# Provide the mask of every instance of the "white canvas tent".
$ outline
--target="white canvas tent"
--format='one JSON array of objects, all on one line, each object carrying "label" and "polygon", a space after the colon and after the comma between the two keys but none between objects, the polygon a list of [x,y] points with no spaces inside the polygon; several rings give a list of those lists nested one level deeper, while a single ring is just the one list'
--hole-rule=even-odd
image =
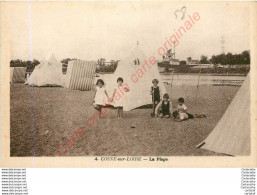
[{"label": "white canvas tent", "polygon": [[225,113],[217,125],[206,139],[201,143],[196,147],[198,147],[220,153],[236,156],[243,156],[250,155],[250,80],[249,73],[243,84],[232,101]]},{"label": "white canvas tent", "polygon": [[26,67],[11,67],[10,70],[10,82],[13,83],[24,83],[25,81]]},{"label": "white canvas tent", "polygon": [[[111,77],[111,79],[105,80],[107,92],[108,92],[109,96],[112,96],[115,87],[117,87],[117,78],[122,77],[124,81],[128,86],[130,91],[125,93],[124,92],[124,96],[122,96],[124,104],[124,111],[128,111],[141,106],[145,105],[152,104],[152,97],[150,93],[151,88],[153,79],[159,79],[159,86],[162,92],[162,94],[166,93],[166,89],[161,78],[158,70],[157,63],[153,64],[155,65],[150,64],[149,59],[150,56],[146,56],[141,50],[138,44],[136,47],[127,58],[119,62],[117,69]],[[151,67],[151,68],[144,64],[146,59]],[[138,71],[139,69],[143,72]],[[137,74],[140,72],[140,75]]]},{"label": "white canvas tent", "polygon": [[64,78],[63,74],[62,73],[62,64],[56,60],[56,58],[52,55],[49,59],[48,61],[43,61],[38,65],[37,65],[32,73],[28,79],[25,84],[27,84],[35,86],[63,86]]},{"label": "white canvas tent", "polygon": [[67,72],[65,78],[65,82],[64,87],[74,90],[83,90],[81,91],[88,90],[86,91],[91,90],[94,84],[94,77],[96,69],[97,63],[98,62],[93,61],[73,60],[71,61],[69,61],[68,66]]}]

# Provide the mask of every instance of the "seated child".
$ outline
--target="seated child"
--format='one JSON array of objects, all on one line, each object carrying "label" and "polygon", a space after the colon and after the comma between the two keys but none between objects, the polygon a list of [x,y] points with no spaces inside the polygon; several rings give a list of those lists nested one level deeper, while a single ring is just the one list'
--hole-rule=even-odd
[{"label": "seated child", "polygon": [[163,100],[157,105],[155,111],[155,115],[161,118],[169,118],[171,116],[172,110],[172,104],[170,100],[169,101],[169,96],[166,92],[163,96]]},{"label": "seated child", "polygon": [[184,120],[188,119],[189,117],[187,112],[187,108],[184,102],[184,98],[179,98],[178,101],[178,105],[177,109],[178,113],[178,117],[181,121]]},{"label": "seated child", "polygon": [[197,114],[193,115],[188,113],[187,110],[187,108],[184,102],[184,97],[183,99],[182,97],[178,99],[178,104],[177,111],[174,111],[173,113],[173,117],[179,121],[188,120],[186,119],[195,118],[206,118],[206,115],[202,114]]}]

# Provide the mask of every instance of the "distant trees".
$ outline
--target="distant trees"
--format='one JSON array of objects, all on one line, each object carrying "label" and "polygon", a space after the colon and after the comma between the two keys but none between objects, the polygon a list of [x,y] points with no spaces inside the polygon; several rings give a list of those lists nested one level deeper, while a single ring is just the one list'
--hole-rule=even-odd
[{"label": "distant trees", "polygon": [[23,61],[19,59],[15,60],[11,60],[10,63],[10,67],[26,67],[26,61]]},{"label": "distant trees", "polygon": [[61,59],[62,66],[62,70],[63,74],[66,74],[68,65],[68,62],[74,60],[78,60],[76,58],[70,59],[72,58],[66,58],[62,60]]},{"label": "distant trees", "polygon": [[248,50],[244,51],[240,54],[234,54],[230,53],[217,55],[213,55],[211,59],[210,58],[211,63],[215,64],[228,65],[249,65],[250,63],[250,52],[251,51]]},{"label": "distant trees", "polygon": [[41,63],[37,60],[35,59],[32,60],[34,61],[23,61],[19,59],[16,60],[11,60],[10,63],[10,67],[27,67],[27,71],[30,72],[32,72],[37,65]]},{"label": "distant trees", "polygon": [[177,69],[177,72],[184,72],[184,73],[188,72],[189,68],[189,66],[187,66],[187,62],[183,60],[179,62],[179,66],[175,69]]},{"label": "distant trees", "polygon": [[37,60],[35,59],[34,58],[32,64],[35,66],[41,63]]},{"label": "distant trees", "polygon": [[187,64],[185,60],[184,62],[183,60],[179,62],[180,67],[181,66],[185,66]]},{"label": "distant trees", "polygon": [[210,63],[207,56],[202,55],[200,58],[200,62],[198,63],[203,64],[209,64]]},{"label": "distant trees", "polygon": [[61,63],[67,65],[68,65],[68,62],[74,60],[78,60],[76,58],[70,59],[71,58],[66,58],[62,60],[61,59]]},{"label": "distant trees", "polygon": [[96,72],[110,72],[108,73],[113,72],[116,70],[118,63],[116,63],[114,64],[102,66],[97,66]]}]

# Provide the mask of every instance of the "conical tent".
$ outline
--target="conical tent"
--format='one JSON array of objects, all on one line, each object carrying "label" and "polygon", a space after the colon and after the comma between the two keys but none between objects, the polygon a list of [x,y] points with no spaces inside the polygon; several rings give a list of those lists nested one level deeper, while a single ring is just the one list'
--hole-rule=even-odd
[{"label": "conical tent", "polygon": [[62,73],[62,64],[56,60],[56,58],[52,55],[49,59],[48,61],[43,61],[38,65],[37,65],[25,84],[27,84],[35,86],[63,86],[64,78],[63,74]]},{"label": "conical tent", "polygon": [[245,156],[250,154],[250,80],[249,73],[243,84],[229,106],[225,113],[211,133],[204,141],[197,146],[198,147],[220,153],[236,156]]},{"label": "conical tent", "polygon": [[24,83],[25,81],[26,67],[11,67],[10,70],[10,82],[13,83]]},{"label": "conical tent", "polygon": [[[156,60],[154,63],[153,57],[145,55],[139,47],[138,44],[136,47],[127,58],[119,62],[118,66],[116,70],[112,76],[108,81],[105,81],[107,84],[106,88],[109,96],[112,96],[115,87],[117,87],[117,78],[122,77],[124,81],[124,84],[128,84],[129,92],[125,92],[122,96],[123,106],[124,111],[128,111],[141,106],[145,105],[152,104],[152,97],[150,93],[151,88],[153,79],[159,79],[159,86],[162,92],[162,94],[166,93],[166,89],[160,76],[157,65]],[[150,57],[151,63],[149,60]]]}]

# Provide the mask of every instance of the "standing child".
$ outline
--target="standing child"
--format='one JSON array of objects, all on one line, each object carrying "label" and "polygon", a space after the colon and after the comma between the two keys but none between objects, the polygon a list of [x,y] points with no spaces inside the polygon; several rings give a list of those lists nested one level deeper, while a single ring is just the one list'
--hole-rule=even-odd
[{"label": "standing child", "polygon": [[154,110],[153,113],[153,115],[156,108],[157,105],[159,104],[161,95],[161,91],[158,85],[159,82],[158,79],[154,79],[152,80],[153,86],[151,88],[150,95],[152,95],[153,109]]},{"label": "standing child", "polygon": [[[123,119],[123,108],[124,100],[124,96],[122,96],[122,97],[114,102],[114,107],[118,108],[117,109],[117,115],[118,119]],[[118,85],[114,90],[112,98],[112,102],[117,91],[121,88],[126,92],[127,92],[130,90],[126,87],[122,86],[123,82],[123,78],[119,77],[117,80]]]},{"label": "standing child", "polygon": [[169,118],[171,117],[172,109],[172,104],[170,100],[169,101],[169,96],[166,92],[163,96],[163,100],[157,105],[155,111],[155,115],[161,118]]},{"label": "standing child", "polygon": [[106,100],[106,98],[109,99],[109,97],[104,86],[104,81],[102,79],[98,79],[96,83],[97,86],[96,87],[94,102],[93,104],[95,109],[99,111],[99,117],[101,117],[101,114],[102,108],[105,104]]}]

